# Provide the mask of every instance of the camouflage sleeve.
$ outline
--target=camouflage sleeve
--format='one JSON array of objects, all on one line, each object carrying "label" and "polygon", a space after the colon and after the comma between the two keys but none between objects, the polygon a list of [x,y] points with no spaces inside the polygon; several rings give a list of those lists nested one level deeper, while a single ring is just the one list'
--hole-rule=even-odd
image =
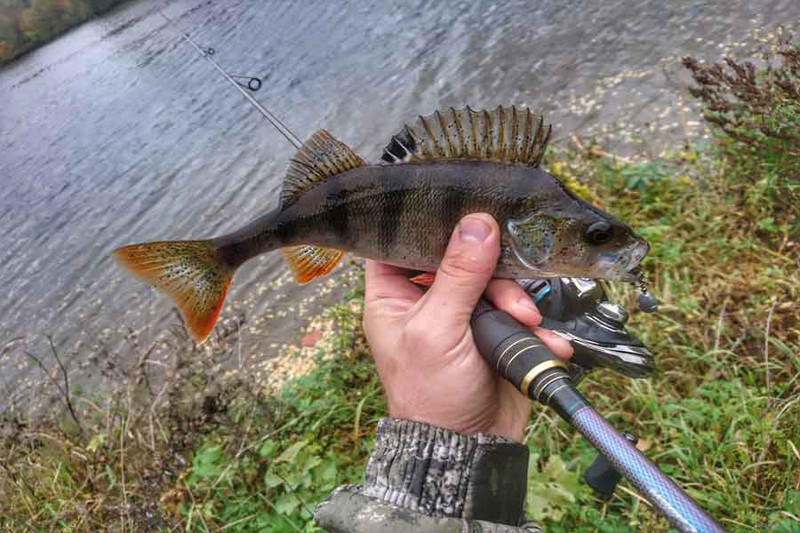
[{"label": "camouflage sleeve", "polygon": [[524,533],[541,532],[537,525],[529,524],[523,526],[527,473],[528,451],[525,446],[501,437],[482,434],[468,436],[422,423],[396,419],[382,419],[378,426],[376,445],[367,466],[364,486],[341,486],[319,506],[315,514],[318,524],[331,532],[386,532],[397,533],[414,531],[436,533],[483,532]]}]

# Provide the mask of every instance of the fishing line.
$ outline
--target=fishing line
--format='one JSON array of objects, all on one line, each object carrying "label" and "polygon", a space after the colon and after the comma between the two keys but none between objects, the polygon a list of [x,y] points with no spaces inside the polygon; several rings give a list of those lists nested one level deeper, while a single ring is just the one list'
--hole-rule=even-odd
[{"label": "fishing line", "polygon": [[[254,92],[261,88],[262,83],[260,79],[252,76],[234,76],[225,71],[212,57],[216,51],[210,47],[204,49],[195,42],[188,34],[184,32],[160,9],[158,9],[159,14],[199,53],[232,85],[247,99],[250,104],[254,107],[291,143],[298,149],[303,148],[303,142],[285,125],[274,115],[257,101],[246,89]],[[239,82],[235,78],[244,79],[248,79],[247,86]]]}]

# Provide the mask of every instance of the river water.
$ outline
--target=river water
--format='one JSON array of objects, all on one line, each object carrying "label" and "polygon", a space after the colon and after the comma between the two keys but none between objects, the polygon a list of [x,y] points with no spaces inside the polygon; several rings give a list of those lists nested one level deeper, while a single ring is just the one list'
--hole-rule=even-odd
[{"label": "river water", "polygon": [[[109,257],[114,247],[134,242],[211,236],[233,229],[276,204],[282,176],[293,150],[158,14],[159,2],[143,0],[130,3],[71,32],[0,71],[0,226],[2,230],[0,253],[0,381],[5,399],[25,391],[26,379],[39,372],[22,353],[46,354],[49,334],[71,368],[90,367],[88,355],[101,342],[113,348],[130,330],[146,341],[163,334],[176,321],[168,301],[120,271]],[[264,77],[264,87],[255,95],[303,138],[325,127],[367,159],[377,160],[382,146],[405,121],[443,106],[522,104],[544,111],[554,124],[557,141],[577,134],[622,151],[655,151],[701,131],[697,116],[685,102],[687,77],[680,66],[680,56],[694,55],[716,60],[725,52],[746,56],[754,50],[753,29],[795,25],[800,18],[800,2],[618,0],[614,1],[388,2],[375,0],[302,2],[246,1],[201,2],[188,0],[170,3],[165,12],[204,45],[216,48],[215,59],[232,73]],[[298,325],[295,316],[325,302],[330,283],[298,287],[285,282],[285,268],[277,252],[245,266],[238,274],[225,316],[269,317],[241,333],[244,350],[263,358],[273,353],[276,339]]]}]

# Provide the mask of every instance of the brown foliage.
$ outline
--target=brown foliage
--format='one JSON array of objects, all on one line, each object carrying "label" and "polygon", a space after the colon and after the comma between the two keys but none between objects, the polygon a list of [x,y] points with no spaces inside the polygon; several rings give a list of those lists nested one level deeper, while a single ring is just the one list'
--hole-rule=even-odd
[{"label": "brown foliage", "polygon": [[752,129],[760,132],[769,139],[777,140],[786,144],[793,156],[800,155],[800,124],[797,120],[797,110],[784,108],[800,105],[800,48],[791,46],[785,39],[780,42],[776,56],[782,60],[777,66],[768,62],[767,67],[760,72],[751,61],[740,62],[730,57],[724,58],[724,65],[717,63],[706,65],[691,57],[683,57],[683,63],[692,73],[696,86],[689,88],[690,93],[704,103],[706,110],[705,117],[737,141],[752,145],[757,142],[758,136],[754,135]]},{"label": "brown foliage", "polygon": [[765,66],[759,69],[753,62],[726,57],[723,63],[703,64],[695,58],[685,57],[682,62],[692,73],[695,85],[688,90],[703,103],[705,118],[719,129],[723,146],[741,181],[730,186],[746,185],[747,203],[759,208],[778,223],[790,223],[792,234],[800,231],[800,157],[800,45],[794,44],[787,38],[778,40],[773,52],[765,54]]}]

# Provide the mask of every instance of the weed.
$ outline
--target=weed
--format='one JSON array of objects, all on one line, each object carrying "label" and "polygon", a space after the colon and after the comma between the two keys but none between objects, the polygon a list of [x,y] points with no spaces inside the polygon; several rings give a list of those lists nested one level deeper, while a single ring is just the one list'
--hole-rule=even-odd
[{"label": "weed", "polygon": [[751,62],[740,62],[730,58],[725,58],[725,64],[704,65],[694,58],[684,58],[684,64],[692,73],[696,85],[689,90],[704,105],[704,117],[717,127],[721,145],[733,166],[738,183],[732,181],[730,190],[741,197],[757,228],[769,234],[777,234],[790,231],[796,235],[800,230],[800,101],[800,46],[791,44],[790,38],[782,38],[777,42],[775,54],[765,53],[766,68],[760,70]]}]

